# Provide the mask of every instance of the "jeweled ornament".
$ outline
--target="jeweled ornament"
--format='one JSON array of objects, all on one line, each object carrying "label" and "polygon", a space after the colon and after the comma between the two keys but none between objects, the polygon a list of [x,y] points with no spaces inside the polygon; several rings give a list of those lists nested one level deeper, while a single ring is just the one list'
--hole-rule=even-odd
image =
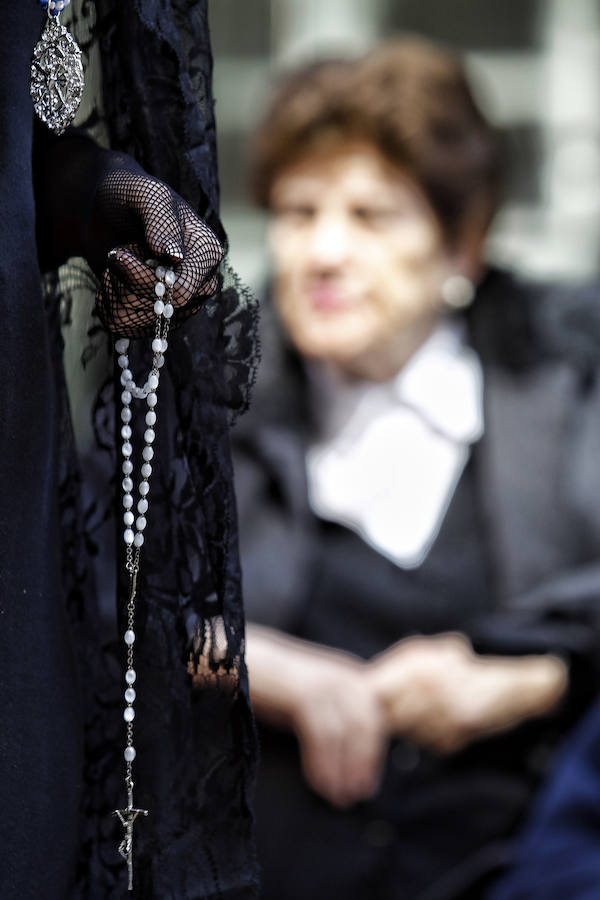
[{"label": "jeweled ornament", "polygon": [[34,49],[31,65],[31,78],[30,91],[36,113],[44,124],[57,134],[62,134],[74,118],[81,102],[84,86],[84,74],[81,50],[65,26],[60,24],[60,14],[71,0],[51,0],[47,4],[42,2],[41,6],[47,9],[47,20],[44,26],[40,40]]}]

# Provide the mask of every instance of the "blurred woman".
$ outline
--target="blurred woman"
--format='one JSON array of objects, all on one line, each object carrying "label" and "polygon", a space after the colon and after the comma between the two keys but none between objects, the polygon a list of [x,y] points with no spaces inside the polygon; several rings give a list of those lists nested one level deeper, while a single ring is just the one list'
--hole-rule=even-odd
[{"label": "blurred woman", "polygon": [[458,60],[423,41],[408,39],[387,44],[358,61],[327,62],[299,70],[282,84],[255,138],[252,178],[255,199],[270,212],[273,319],[265,313],[264,362],[254,410],[234,436],[244,580],[248,617],[247,651],[253,701],[260,724],[262,760],[257,803],[259,849],[264,871],[264,898],[286,900],[477,897],[506,860],[507,844],[558,739],[597,689],[598,578],[586,578],[585,564],[599,552],[600,521],[595,453],[600,431],[593,365],[545,335],[548,289],[527,287],[483,264],[482,245],[500,196],[501,166],[496,136],[476,105]]}]

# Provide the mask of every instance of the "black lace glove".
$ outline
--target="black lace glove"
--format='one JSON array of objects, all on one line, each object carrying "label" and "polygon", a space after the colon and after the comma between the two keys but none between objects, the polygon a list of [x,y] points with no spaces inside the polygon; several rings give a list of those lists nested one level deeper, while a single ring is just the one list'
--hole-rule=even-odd
[{"label": "black lace glove", "polygon": [[38,253],[42,270],[56,268],[70,256],[84,256],[101,282],[96,303],[100,318],[108,329],[120,335],[134,338],[153,329],[156,275],[146,261],[151,258],[168,263],[175,271],[177,279],[173,291],[174,316],[171,321],[172,327],[195,311],[206,297],[214,293],[220,286],[219,264],[224,254],[223,246],[215,234],[180,196],[164,183],[150,176],[129,156],[101,149],[83,133],[72,130],[58,139],[41,126],[36,131],[34,146],[34,179],[36,200]]},{"label": "black lace glove", "polygon": [[139,169],[117,168],[107,174],[97,190],[92,217],[92,230],[95,235],[95,247],[100,251],[110,245],[105,261],[107,265],[101,276],[101,287],[97,296],[97,309],[103,324],[111,331],[129,337],[135,337],[152,330],[155,322],[154,307],[156,278],[154,268],[146,262],[151,259],[167,263],[174,269],[177,278],[173,290],[173,327],[194,312],[205,298],[215,293],[219,287],[219,265],[223,257],[223,247],[214,233],[195,213],[189,205],[166,184],[151,177]]}]

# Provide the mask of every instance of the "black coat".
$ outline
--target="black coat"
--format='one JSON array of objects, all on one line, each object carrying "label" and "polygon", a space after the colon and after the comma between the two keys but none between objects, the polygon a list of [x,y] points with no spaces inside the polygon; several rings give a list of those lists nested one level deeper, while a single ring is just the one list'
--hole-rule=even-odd
[{"label": "black coat", "polygon": [[[409,751],[392,747],[386,780],[379,797],[345,815],[334,811],[303,787],[293,740],[263,729],[263,764],[257,803],[259,842],[265,867],[265,897],[320,899],[332,890],[347,898],[437,898],[479,896],[480,888],[507,859],[507,836],[513,831],[559,737],[588,703],[599,685],[597,659],[600,634],[600,385],[597,381],[597,340],[587,327],[593,319],[594,293],[523,286],[501,272],[489,273],[467,318],[470,341],[483,363],[485,435],[473,449],[475,493],[485,528],[494,610],[460,625],[480,652],[510,654],[554,651],[571,663],[570,697],[557,714],[440,761],[421,753],[417,763],[394,765]],[[300,361],[283,342],[268,314],[263,339],[266,357],[254,409],[233,435],[247,618],[311,639],[304,626],[307,605],[306,582],[320,551],[321,525],[308,507],[304,454],[312,430],[305,378]],[[580,316],[567,334],[562,326],[575,310]],[[392,828],[386,841],[377,837],[379,826]],[[275,830],[269,825],[277,817],[282,826]],[[406,634],[390,634],[390,644]]]}]

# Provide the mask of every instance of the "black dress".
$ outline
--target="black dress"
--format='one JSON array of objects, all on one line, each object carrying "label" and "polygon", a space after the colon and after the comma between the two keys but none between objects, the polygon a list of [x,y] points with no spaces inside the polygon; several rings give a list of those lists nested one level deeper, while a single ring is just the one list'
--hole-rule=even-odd
[{"label": "black dress", "polygon": [[314,427],[303,366],[265,316],[264,359],[254,407],[235,434],[234,456],[239,501],[244,588],[249,619],[315,642],[344,649],[368,659],[405,636],[461,630],[480,652],[496,654],[559,653],[570,661],[570,693],[555,713],[442,758],[400,741],[391,743],[382,788],[372,800],[340,813],[311,791],[303,780],[295,738],[271,728],[260,727],[262,758],[256,801],[259,857],[264,867],[264,900],[323,900],[335,895],[351,900],[468,900],[479,897],[510,858],[513,835],[557,743],[600,687],[597,650],[600,637],[600,571],[596,562],[600,545],[599,481],[595,459],[600,437],[597,354],[591,336],[565,339],[558,324],[569,304],[559,290],[522,285],[503,273],[489,273],[464,324],[484,370],[484,438],[475,445],[439,534],[425,562],[416,570],[402,571],[341,525],[319,521],[308,505],[304,455]]},{"label": "black dress", "polygon": [[81,794],[83,733],[81,699],[75,669],[75,650],[67,622],[62,588],[58,491],[58,436],[59,406],[46,326],[35,241],[35,215],[31,153],[33,121],[28,86],[31,51],[40,31],[40,12],[34,3],[5,4],[2,13],[8,39],[1,60],[0,126],[2,130],[0,189],[2,198],[0,272],[0,298],[5,339],[0,364],[2,392],[1,464],[3,497],[0,515],[0,808],[0,895],[9,898],[37,898],[46,882],[49,897],[67,897],[77,847],[77,812]]},{"label": "black dress", "polygon": [[[126,872],[117,850],[123,830],[111,811],[123,805],[122,649],[104,642],[96,604],[96,573],[116,585],[116,536],[121,530],[117,480],[83,504],[80,471],[65,392],[59,312],[60,284],[50,278],[43,298],[38,260],[57,262],[74,249],[70,218],[88,213],[98,174],[116,163],[114,157],[70,133],[54,141],[35,131],[29,92],[29,61],[44,18],[35,2],[23,0],[3,7],[5,47],[0,63],[1,197],[0,299],[5,347],[0,364],[2,391],[0,552],[0,896],[5,900],[88,898],[102,900],[126,895]],[[162,397],[163,427],[157,438],[156,486],[145,558],[139,614],[136,801],[152,812],[136,833],[136,897],[179,900],[247,898],[255,893],[256,879],[250,806],[255,746],[243,656],[243,622],[228,430],[230,418],[244,408],[255,362],[254,313],[246,298],[224,275],[223,290],[173,336]],[[94,108],[87,123],[92,130],[101,124],[115,151],[135,152],[149,173],[169,181],[220,234],[210,76],[212,64],[205,2],[99,3],[73,4],[76,35],[87,51],[100,47],[104,85],[103,122]],[[95,403],[94,446],[85,466],[116,474],[116,421],[111,371]],[[103,337],[95,322],[81,347],[87,361]],[[109,556],[94,535],[100,522],[114,535]],[[47,185],[74,203],[48,204]]]}]

